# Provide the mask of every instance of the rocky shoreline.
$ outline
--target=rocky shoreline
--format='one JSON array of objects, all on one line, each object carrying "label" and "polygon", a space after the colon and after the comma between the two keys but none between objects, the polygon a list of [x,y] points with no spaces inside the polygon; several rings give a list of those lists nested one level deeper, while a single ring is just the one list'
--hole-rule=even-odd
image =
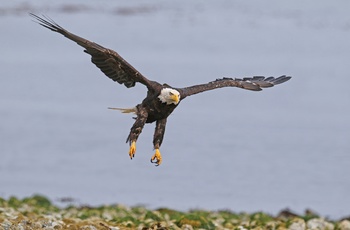
[{"label": "rocky shoreline", "polygon": [[18,199],[15,197],[11,197],[7,200],[0,198],[0,230],[25,229],[43,229],[47,230],[62,229],[87,229],[91,230],[102,229],[106,230],[129,229],[140,229],[142,230],[151,229],[237,229],[241,230],[248,229],[285,229],[296,230],[307,229],[350,230],[350,218],[345,218],[335,221],[321,217],[310,211],[306,211],[304,215],[298,215],[288,210],[283,210],[276,216],[272,216],[262,212],[252,213],[236,213],[227,210],[215,211],[194,210],[187,212],[182,212],[165,208],[154,210],[150,210],[142,206],[132,207],[128,207],[121,205],[112,205],[95,207],[85,206],[78,206],[72,205],[65,208],[60,208],[52,204],[50,200],[42,196],[36,195],[28,198]]}]

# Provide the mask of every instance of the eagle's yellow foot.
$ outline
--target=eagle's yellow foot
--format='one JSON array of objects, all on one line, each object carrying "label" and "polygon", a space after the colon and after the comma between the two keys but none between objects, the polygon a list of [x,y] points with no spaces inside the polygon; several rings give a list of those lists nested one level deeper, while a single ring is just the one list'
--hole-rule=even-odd
[{"label": "eagle's yellow foot", "polygon": [[129,154],[131,160],[134,156],[136,151],[136,141],[132,141],[131,146],[130,144]]},{"label": "eagle's yellow foot", "polygon": [[158,148],[157,150],[156,148],[155,153],[151,159],[151,163],[155,163],[157,165],[155,166],[159,166],[160,165],[162,161],[162,157]]}]

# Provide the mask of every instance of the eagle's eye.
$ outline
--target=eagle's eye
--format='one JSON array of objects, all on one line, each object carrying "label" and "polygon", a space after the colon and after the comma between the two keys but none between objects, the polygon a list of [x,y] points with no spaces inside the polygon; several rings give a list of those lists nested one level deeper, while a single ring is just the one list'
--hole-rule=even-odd
[{"label": "eagle's eye", "polygon": [[175,95],[171,92],[169,92],[169,95]]}]

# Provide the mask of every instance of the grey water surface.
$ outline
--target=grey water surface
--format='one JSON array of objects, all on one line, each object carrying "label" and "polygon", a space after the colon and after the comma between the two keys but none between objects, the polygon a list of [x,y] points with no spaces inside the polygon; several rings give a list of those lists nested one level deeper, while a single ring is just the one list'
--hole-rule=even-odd
[{"label": "grey water surface", "polygon": [[[228,0],[206,1],[107,1],[61,1],[53,3],[34,1],[1,1],[0,16],[0,197],[14,196],[23,197],[39,193],[54,200],[63,197],[74,197],[79,204],[95,205],[117,203],[128,205],[145,205],[151,208],[165,207],[182,210],[201,208],[210,210],[227,209],[237,212],[263,211],[273,214],[287,207],[301,214],[308,207],[323,215],[336,218],[350,215],[350,89],[350,2],[345,0],[333,1]],[[293,77],[289,82],[260,92],[253,92],[235,88],[227,88],[196,95],[184,100],[168,120],[167,129],[162,147],[163,165],[155,168],[149,161],[153,154],[152,143],[154,125],[147,125],[138,140],[136,158],[129,160],[126,138],[133,123],[131,116],[108,110],[107,107],[133,107],[146,96],[146,88],[141,85],[128,89],[108,79],[90,61],[90,57],[75,43],[32,22],[28,12],[48,15],[63,27],[78,35],[115,50],[144,75],[153,80],[179,87],[208,82],[224,76],[239,77],[256,75],[275,76],[286,74]]]}]

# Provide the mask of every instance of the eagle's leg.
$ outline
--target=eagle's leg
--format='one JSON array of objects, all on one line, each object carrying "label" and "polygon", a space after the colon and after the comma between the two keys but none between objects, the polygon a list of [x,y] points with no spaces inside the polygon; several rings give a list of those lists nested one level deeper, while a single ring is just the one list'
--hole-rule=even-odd
[{"label": "eagle's leg", "polygon": [[132,127],[129,135],[127,139],[127,143],[128,141],[130,145],[129,154],[131,160],[135,155],[136,149],[136,142],[146,122],[148,115],[147,111],[140,106],[137,106],[137,115],[136,120]]},{"label": "eagle's leg", "polygon": [[167,119],[165,118],[166,119],[159,120],[156,122],[156,126],[154,136],[153,143],[154,145],[155,153],[153,156],[152,155],[151,162],[156,164],[156,166],[159,166],[162,162],[162,157],[160,153],[159,149],[162,143],[165,131],[165,130]]}]

